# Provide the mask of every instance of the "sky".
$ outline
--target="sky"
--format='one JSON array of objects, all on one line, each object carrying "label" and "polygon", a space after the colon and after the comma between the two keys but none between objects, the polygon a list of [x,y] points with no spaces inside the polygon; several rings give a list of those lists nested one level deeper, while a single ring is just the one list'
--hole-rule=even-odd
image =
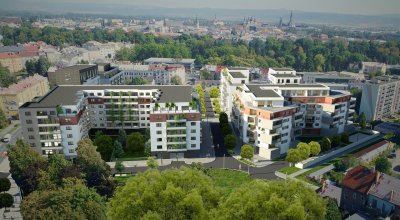
[{"label": "sky", "polygon": [[[102,4],[122,4],[131,5],[150,6],[174,8],[216,8],[239,9],[280,9],[297,10],[311,12],[323,12],[349,14],[373,15],[390,14],[400,14],[400,0],[21,0],[22,2],[31,3],[35,2],[56,4],[58,2],[75,4],[86,3],[91,3],[99,5]],[[12,3],[15,0],[0,0],[0,6],[2,2]]]}]

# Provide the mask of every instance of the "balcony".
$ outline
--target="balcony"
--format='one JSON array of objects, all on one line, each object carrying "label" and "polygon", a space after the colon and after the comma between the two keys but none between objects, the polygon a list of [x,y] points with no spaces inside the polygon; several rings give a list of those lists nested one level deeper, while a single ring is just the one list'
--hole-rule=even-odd
[{"label": "balcony", "polygon": [[168,130],[167,132],[167,136],[173,136],[171,137],[180,136],[186,136],[186,130]]},{"label": "balcony", "polygon": [[170,151],[180,151],[185,150],[187,149],[186,144],[186,143],[184,144],[168,144],[167,146],[167,150]]}]

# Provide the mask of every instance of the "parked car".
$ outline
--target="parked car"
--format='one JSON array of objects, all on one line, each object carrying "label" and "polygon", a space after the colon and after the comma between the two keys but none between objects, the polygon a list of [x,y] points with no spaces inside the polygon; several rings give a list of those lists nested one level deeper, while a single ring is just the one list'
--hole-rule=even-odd
[{"label": "parked car", "polygon": [[394,154],[391,154],[387,156],[389,159],[393,159],[396,158],[396,154],[392,153]]},{"label": "parked car", "polygon": [[9,142],[11,138],[11,134],[6,134],[1,140],[2,142],[7,143]]}]

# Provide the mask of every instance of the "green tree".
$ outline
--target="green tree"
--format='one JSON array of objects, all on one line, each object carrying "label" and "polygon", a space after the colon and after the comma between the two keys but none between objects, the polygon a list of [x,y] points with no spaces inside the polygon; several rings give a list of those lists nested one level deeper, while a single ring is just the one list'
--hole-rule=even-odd
[{"label": "green tree", "polygon": [[25,67],[26,71],[30,74],[32,74],[36,73],[36,60],[27,60],[25,63]]},{"label": "green tree", "polygon": [[326,207],[326,209],[325,220],[341,220],[342,218],[341,214],[339,210],[338,205],[336,200],[331,198],[326,198],[325,200],[327,204]]},{"label": "green tree", "polygon": [[98,152],[90,139],[83,139],[78,142],[77,154],[76,163],[82,172],[85,173],[85,177],[86,183],[88,187],[95,188],[98,193],[103,196],[111,197],[115,189],[115,185],[112,179],[110,178],[111,172],[110,168],[105,161],[101,159],[100,153]]},{"label": "green tree", "polygon": [[183,83],[182,84],[182,79],[177,75],[175,75],[171,77],[171,85],[182,85]]},{"label": "green tree", "polygon": [[254,154],[254,148],[250,145],[243,145],[241,149],[241,154],[240,154],[242,158],[248,159],[251,160],[253,158]]},{"label": "green tree", "polygon": [[341,143],[341,136],[337,134],[335,135],[333,135],[332,138],[332,142],[331,142],[333,147],[339,147]]},{"label": "green tree", "polygon": [[331,149],[331,141],[328,137],[324,137],[322,140],[322,149],[323,151],[327,151]]},{"label": "green tree", "polygon": [[123,161],[118,160],[117,162],[116,160],[115,166],[115,170],[120,173],[124,172],[125,168],[125,167],[122,162]]},{"label": "green tree", "polygon": [[216,207],[220,198],[220,194],[213,186],[210,178],[201,172],[196,170],[183,167],[179,169],[169,169],[161,172],[156,169],[150,169],[143,173],[140,173],[128,180],[125,185],[118,190],[115,195],[108,204],[108,209],[107,214],[113,219],[124,219],[128,220],[139,219],[211,219],[210,211]]},{"label": "green tree", "polygon": [[302,160],[303,160],[307,159],[310,155],[310,147],[307,143],[301,142],[297,145],[297,149],[299,152]]},{"label": "green tree", "polygon": [[376,158],[374,162],[376,170],[384,173],[389,174],[391,171],[392,166],[388,159],[384,156],[378,156],[380,157]]},{"label": "green tree", "polygon": [[14,198],[11,194],[7,193],[0,193],[0,208],[5,208],[5,210],[13,205],[14,201]]},{"label": "green tree", "polygon": [[136,152],[143,152],[144,150],[145,144],[145,140],[142,134],[138,132],[134,132],[128,136],[127,140],[126,151],[129,152],[133,153]]},{"label": "green tree", "polygon": [[23,199],[21,206],[21,213],[24,219],[93,219],[91,220],[100,219],[107,219],[105,212],[105,203],[102,197],[96,193],[93,189],[89,189],[84,185],[82,181],[74,179],[65,179],[63,185],[63,186],[54,190],[36,191]]},{"label": "green tree", "polygon": [[12,84],[17,82],[15,76],[11,75],[8,69],[9,68],[3,67],[0,63],[0,87],[7,87]]},{"label": "green tree", "polygon": [[111,137],[107,135],[103,134],[96,136],[96,137],[94,141],[94,145],[97,146],[97,150],[101,155],[102,159],[106,161],[110,161],[113,151],[113,142]]},{"label": "green tree", "polygon": [[232,134],[232,132],[233,132],[231,127],[229,123],[225,123],[221,124],[221,131],[224,137],[227,135]]},{"label": "green tree", "polygon": [[225,136],[224,139],[224,145],[227,149],[232,150],[235,148],[236,144],[237,141],[235,136],[233,134],[229,134]]},{"label": "green tree", "polygon": [[47,159],[41,156],[38,152],[34,150],[25,142],[19,139],[18,139],[15,145],[8,148],[7,154],[9,159],[10,165],[10,172],[17,185],[20,186],[25,196],[37,188],[37,184],[38,174],[39,170],[45,170],[47,166]]},{"label": "green tree", "polygon": [[124,155],[124,151],[123,148],[120,142],[116,140],[117,141],[114,141],[112,156],[115,160],[115,158],[119,158],[122,157],[123,153]]},{"label": "green tree", "polygon": [[349,143],[349,134],[347,132],[343,132],[340,136],[341,136],[341,142],[344,143]]},{"label": "green tree", "polygon": [[200,79],[203,80],[212,80],[212,76],[211,73],[210,73],[206,70],[201,70],[200,73]]},{"label": "green tree", "polygon": [[321,151],[321,147],[319,143],[315,141],[311,141],[309,144],[310,148],[310,155],[315,156],[317,156]]},{"label": "green tree", "polygon": [[11,186],[11,183],[9,179],[4,177],[5,178],[0,178],[0,192],[5,192],[9,190]]},{"label": "green tree", "polygon": [[159,166],[157,162],[154,158],[155,157],[148,157],[147,162],[146,162],[148,167],[152,169],[158,169]]},{"label": "green tree", "polygon": [[363,112],[362,112],[359,119],[359,124],[362,129],[365,129],[366,127],[367,120],[366,118],[366,114]]},{"label": "green tree", "polygon": [[0,129],[7,127],[9,125],[9,121],[6,117],[6,116],[1,108],[0,109]]},{"label": "green tree", "polygon": [[301,155],[298,149],[289,149],[287,153],[287,155],[285,159],[287,161],[291,163],[291,165],[293,165],[301,161]]},{"label": "green tree", "polygon": [[213,85],[210,89],[210,97],[213,98],[218,98],[219,96],[219,91],[218,87],[214,86]]},{"label": "green tree", "polygon": [[228,119],[228,115],[224,112],[221,112],[219,116],[219,120],[220,124],[227,123],[229,123]]},{"label": "green tree", "polygon": [[[215,215],[218,219],[266,219],[266,213],[268,213],[268,219],[324,219],[326,207],[324,200],[311,189],[299,182],[293,181],[286,183],[283,181],[269,181],[256,180],[243,185],[235,190],[225,199],[221,200],[218,210],[216,210]],[[259,201],[263,201],[261,205]]]},{"label": "green tree", "polygon": [[121,144],[121,145],[125,146],[126,145],[127,135],[124,129],[120,128],[122,129],[119,129],[118,135],[118,139],[117,139]]},{"label": "green tree", "polygon": [[46,75],[48,70],[50,66],[50,63],[46,57],[42,56],[40,56],[36,63],[36,72],[41,75],[43,76]]},{"label": "green tree", "polygon": [[323,71],[323,66],[325,63],[325,58],[322,54],[318,54],[316,55],[315,55],[314,59],[314,63],[315,69],[319,72]]}]

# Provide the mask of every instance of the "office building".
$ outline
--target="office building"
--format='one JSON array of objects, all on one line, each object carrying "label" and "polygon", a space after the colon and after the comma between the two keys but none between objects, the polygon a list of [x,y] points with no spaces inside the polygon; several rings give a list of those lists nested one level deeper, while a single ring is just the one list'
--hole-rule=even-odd
[{"label": "office building", "polygon": [[113,130],[122,128],[131,130],[150,129],[151,139],[151,150],[153,155],[162,156],[167,159],[171,154],[184,156],[185,151],[200,150],[201,116],[196,103],[192,101],[192,88],[188,86],[94,86],[84,85],[82,86],[58,86],[41,99],[34,102],[27,102],[19,110],[23,137],[31,146],[43,155],[58,154],[63,154],[68,158],[76,158],[76,149],[78,141],[88,136],[89,129]]},{"label": "office building", "polygon": [[400,113],[400,81],[398,78],[388,77],[378,77],[364,84],[362,90],[362,95],[360,108],[359,113],[365,113],[368,121],[379,120],[393,116],[396,114]]},{"label": "office building", "polygon": [[88,81],[97,77],[98,75],[98,66],[96,65],[76,65],[72,66],[57,70],[53,72],[48,72],[48,76],[50,84],[53,87],[57,85],[80,85],[84,84]]},{"label": "office building", "polygon": [[49,84],[47,78],[36,74],[23,79],[15,84],[10,85],[8,88],[0,88],[0,106],[5,114],[7,118],[18,119],[18,108],[26,102],[30,101],[36,97],[40,97],[46,94],[49,90]]}]

